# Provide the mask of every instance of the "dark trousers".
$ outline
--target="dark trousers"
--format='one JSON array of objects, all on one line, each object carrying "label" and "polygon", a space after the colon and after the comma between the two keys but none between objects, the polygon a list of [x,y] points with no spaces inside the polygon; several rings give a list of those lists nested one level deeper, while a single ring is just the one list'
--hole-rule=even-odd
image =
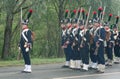
[{"label": "dark trousers", "polygon": [[97,61],[97,57],[94,52],[95,52],[95,44],[91,44],[90,47],[90,58],[93,63],[96,63]]},{"label": "dark trousers", "polygon": [[98,62],[98,64],[103,64],[104,65],[105,64],[104,51],[104,43],[102,42],[100,42],[99,45],[97,56]]},{"label": "dark trousers", "polygon": [[70,61],[72,52],[72,49],[70,45],[68,45],[66,49],[65,47],[64,50],[66,61]]},{"label": "dark trousers", "polygon": [[90,45],[86,44],[81,48],[80,47],[80,51],[82,59],[83,64],[89,64],[89,46]]},{"label": "dark trousers", "polygon": [[25,64],[27,65],[31,65],[30,56],[29,57],[29,52],[26,52],[24,47],[21,47],[22,54],[24,59]]},{"label": "dark trousers", "polygon": [[105,49],[106,54],[108,59],[113,60],[113,44],[109,42],[107,42],[107,47]]},{"label": "dark trousers", "polygon": [[78,49],[78,45],[74,47],[73,46],[73,51],[74,55],[73,60],[81,60],[81,54]]},{"label": "dark trousers", "polygon": [[120,49],[119,45],[115,45],[114,47],[114,51],[115,57],[120,57]]}]

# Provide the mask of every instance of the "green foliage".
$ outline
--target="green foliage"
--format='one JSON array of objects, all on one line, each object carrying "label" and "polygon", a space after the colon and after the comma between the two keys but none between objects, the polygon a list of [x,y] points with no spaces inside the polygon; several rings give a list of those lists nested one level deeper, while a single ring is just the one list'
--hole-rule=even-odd
[{"label": "green foliage", "polygon": [[[97,10],[99,6],[106,6],[106,9],[104,21],[108,19],[108,15],[109,13],[113,13],[113,16],[118,15],[119,5],[118,7],[119,3],[120,0],[26,0],[26,2],[22,5],[19,7],[25,8],[23,7],[29,6],[29,8],[23,10],[23,19],[25,19],[28,11],[29,9],[33,9],[33,13],[31,17],[30,16],[29,28],[33,31],[35,32],[35,40],[33,44],[33,49],[31,53],[31,56],[32,58],[37,57],[37,58],[42,57],[59,57],[59,55],[63,56],[63,52],[61,51],[60,44],[61,43],[60,38],[61,33],[60,26],[60,21],[61,17],[63,17],[65,13],[64,13],[67,8],[70,11],[75,10],[73,9],[79,10],[77,9],[82,7],[85,9],[86,13],[91,5],[92,6],[92,10],[90,16],[91,19],[92,17],[92,12]],[[18,49],[18,45],[20,37],[20,12],[20,8],[18,8],[21,0],[17,0],[19,1],[17,3],[13,2],[16,0],[1,0],[3,1],[0,4],[0,51],[2,51],[4,35],[6,13],[8,11],[16,11],[18,12],[14,14],[14,17],[12,29],[12,34],[11,47],[8,60],[9,59],[16,59],[19,51]],[[115,18],[112,19],[112,20],[114,24]],[[9,7],[13,7],[14,8],[9,9],[7,8]],[[11,6],[8,5],[13,4],[15,4]],[[63,1],[63,4],[59,4],[62,3]],[[8,3],[7,1],[8,1],[10,2]],[[70,16],[70,14],[67,15]],[[14,7],[15,5],[16,7]],[[1,56],[1,52],[0,54]]]}]

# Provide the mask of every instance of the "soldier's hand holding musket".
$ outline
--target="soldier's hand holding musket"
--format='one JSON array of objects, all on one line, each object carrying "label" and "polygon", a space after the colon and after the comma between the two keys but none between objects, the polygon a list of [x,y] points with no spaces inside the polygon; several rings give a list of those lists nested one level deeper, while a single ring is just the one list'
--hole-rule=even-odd
[{"label": "soldier's hand holding musket", "polygon": [[63,48],[67,48],[67,46],[70,42],[67,40],[62,47]]},{"label": "soldier's hand holding musket", "polygon": [[99,42],[96,42],[96,46],[97,48],[101,45],[100,44]]},{"label": "soldier's hand holding musket", "polygon": [[32,44],[30,43],[25,42],[24,46],[26,49],[25,48],[26,52],[30,51],[31,48],[32,50]]},{"label": "soldier's hand holding musket", "polygon": [[84,45],[84,42],[86,42],[86,39],[83,35],[82,40],[80,45],[81,49]]}]

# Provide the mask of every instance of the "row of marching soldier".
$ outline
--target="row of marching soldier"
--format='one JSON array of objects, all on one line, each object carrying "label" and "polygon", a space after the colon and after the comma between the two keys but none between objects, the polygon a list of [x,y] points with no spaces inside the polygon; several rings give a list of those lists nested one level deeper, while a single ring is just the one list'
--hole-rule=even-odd
[{"label": "row of marching soldier", "polygon": [[96,72],[100,73],[104,73],[105,71],[105,67],[108,66],[112,66],[113,63],[118,64],[120,63],[120,34],[118,30],[118,26],[119,16],[117,16],[115,17],[115,21],[112,25],[111,22],[111,18],[114,18],[112,14],[109,14],[107,20],[104,19],[105,8],[99,7],[97,12],[95,11],[93,12],[91,20],[90,18],[91,8],[90,6],[88,13],[86,14],[84,9],[82,8],[77,10],[73,10],[71,14],[69,10],[66,10],[65,13],[65,19],[64,17],[61,21],[61,26],[62,32],[61,36],[62,38],[61,43],[61,47],[63,48],[65,55],[66,60],[65,65],[61,66],[64,68],[68,68],[80,70],[84,71],[88,71],[90,69],[96,69]]}]

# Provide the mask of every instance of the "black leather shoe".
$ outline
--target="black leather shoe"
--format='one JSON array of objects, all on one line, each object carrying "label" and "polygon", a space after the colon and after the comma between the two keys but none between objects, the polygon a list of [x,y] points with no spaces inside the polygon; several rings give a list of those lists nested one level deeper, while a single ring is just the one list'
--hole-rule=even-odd
[{"label": "black leather shoe", "polygon": [[25,71],[21,71],[21,73],[30,73],[32,72]]},{"label": "black leather shoe", "polygon": [[120,64],[120,62],[114,62],[114,64]]},{"label": "black leather shoe", "polygon": [[62,68],[69,68],[69,66],[63,65]]}]

